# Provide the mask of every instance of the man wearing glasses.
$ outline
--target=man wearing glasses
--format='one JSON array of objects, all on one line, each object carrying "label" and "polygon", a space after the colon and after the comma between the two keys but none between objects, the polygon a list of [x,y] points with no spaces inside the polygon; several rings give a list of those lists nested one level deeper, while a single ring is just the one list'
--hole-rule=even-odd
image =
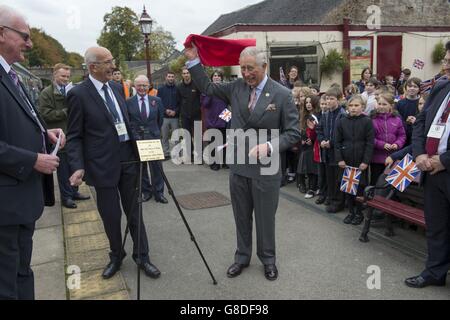
[{"label": "man wearing glasses", "polygon": [[136,149],[133,143],[134,138],[130,127],[125,98],[120,94],[121,87],[111,81],[115,63],[110,51],[102,47],[94,47],[87,50],[85,54],[85,60],[89,73],[88,79],[70,91],[67,98],[69,110],[67,135],[68,139],[68,155],[71,168],[75,171],[70,179],[72,186],[79,186],[84,178],[88,185],[95,187],[97,198],[97,204],[110,244],[110,262],[103,271],[102,277],[109,280],[120,268],[125,254],[122,250],[121,215],[121,203],[129,222],[130,230],[133,241],[133,259],[145,272],[148,277],[156,278],[160,276],[160,272],[149,260],[147,235],[143,224],[138,228],[139,210],[138,210],[136,189],[138,177],[138,165],[129,163],[138,160]]},{"label": "man wearing glasses", "polygon": [[[448,78],[437,82],[430,95],[422,111],[417,118],[414,126],[412,139],[413,153],[418,168],[423,172],[422,176],[424,185],[425,199],[425,218],[427,228],[426,232],[428,248],[428,255],[425,270],[419,275],[406,279],[405,284],[410,287],[421,288],[428,286],[445,286],[447,274],[450,267],[450,148],[450,80]],[[450,40],[446,45],[446,54],[443,64],[443,69],[446,75],[450,76]]]},{"label": "man wearing glasses", "polygon": [[34,277],[30,264],[33,246],[33,235],[36,223],[43,211],[44,205],[54,205],[53,184],[53,175],[59,164],[59,157],[47,153],[52,152],[50,143],[55,143],[60,135],[62,147],[65,143],[65,137],[60,129],[47,130],[44,122],[36,111],[36,109],[11,65],[25,60],[24,53],[32,48],[29,28],[23,16],[6,6],[0,4],[0,300],[7,299],[34,299]]}]

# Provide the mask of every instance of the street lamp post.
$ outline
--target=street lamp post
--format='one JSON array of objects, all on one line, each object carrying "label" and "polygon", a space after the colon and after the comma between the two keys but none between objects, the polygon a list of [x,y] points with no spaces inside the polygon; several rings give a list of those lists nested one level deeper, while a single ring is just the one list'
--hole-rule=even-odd
[{"label": "street lamp post", "polygon": [[144,7],[144,8],[140,18],[139,22],[141,29],[141,31],[144,36],[145,40],[144,39],[146,50],[146,54],[147,72],[147,76],[149,80],[150,83],[152,83],[151,74],[150,56],[149,51],[149,47],[150,39],[149,37],[152,30],[152,27],[153,21],[146,11],[145,6]]}]

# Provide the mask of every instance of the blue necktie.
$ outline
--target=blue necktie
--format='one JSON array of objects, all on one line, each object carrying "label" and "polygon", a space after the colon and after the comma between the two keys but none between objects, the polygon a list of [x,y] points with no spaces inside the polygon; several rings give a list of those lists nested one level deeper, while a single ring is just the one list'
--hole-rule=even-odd
[{"label": "blue necktie", "polygon": [[63,96],[67,95],[66,94],[65,86],[61,86],[60,91]]},{"label": "blue necktie", "polygon": [[105,94],[105,96],[106,104],[110,112],[114,119],[115,124],[116,123],[120,122],[120,117],[117,111],[114,103],[109,93],[108,86],[105,84],[102,88]]}]

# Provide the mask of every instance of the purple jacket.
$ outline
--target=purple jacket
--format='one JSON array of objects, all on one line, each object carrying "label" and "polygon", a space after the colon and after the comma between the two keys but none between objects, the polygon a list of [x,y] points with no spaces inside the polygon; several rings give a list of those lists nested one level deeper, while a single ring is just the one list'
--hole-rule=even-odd
[{"label": "purple jacket", "polygon": [[201,106],[203,107],[204,113],[205,129],[216,128],[226,128],[227,124],[224,120],[222,120],[219,116],[225,108],[228,108],[228,105],[224,101],[220,99],[215,97],[202,95],[201,98]]},{"label": "purple jacket", "polygon": [[372,159],[372,163],[384,164],[387,157],[394,152],[389,152],[384,149],[384,146],[386,143],[391,144],[398,144],[398,151],[404,147],[406,140],[406,133],[404,128],[402,119],[395,113],[386,113],[382,114],[378,113],[372,113],[372,119],[374,130],[375,141],[374,146],[374,150]]}]

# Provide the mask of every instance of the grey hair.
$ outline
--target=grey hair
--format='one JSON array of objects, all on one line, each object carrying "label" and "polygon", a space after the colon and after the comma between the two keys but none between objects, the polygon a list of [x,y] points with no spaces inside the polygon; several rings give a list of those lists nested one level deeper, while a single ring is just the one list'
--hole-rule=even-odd
[{"label": "grey hair", "polygon": [[242,59],[243,57],[250,56],[255,57],[257,65],[261,66],[261,67],[268,63],[267,55],[266,54],[263,50],[259,49],[256,48],[258,47],[246,47],[241,53],[240,58]]},{"label": "grey hair", "polygon": [[134,81],[134,82],[138,81],[142,81],[149,82],[149,80],[147,76],[143,75],[140,75],[136,77]]},{"label": "grey hair", "polygon": [[0,25],[12,27],[11,26],[14,20],[18,18],[23,20],[27,23],[25,16],[24,16],[14,9],[8,6],[4,5],[0,5]]},{"label": "grey hair", "polygon": [[85,53],[84,57],[86,66],[88,67],[92,64],[96,63],[97,61],[97,55],[95,51],[90,49],[88,49]]}]

